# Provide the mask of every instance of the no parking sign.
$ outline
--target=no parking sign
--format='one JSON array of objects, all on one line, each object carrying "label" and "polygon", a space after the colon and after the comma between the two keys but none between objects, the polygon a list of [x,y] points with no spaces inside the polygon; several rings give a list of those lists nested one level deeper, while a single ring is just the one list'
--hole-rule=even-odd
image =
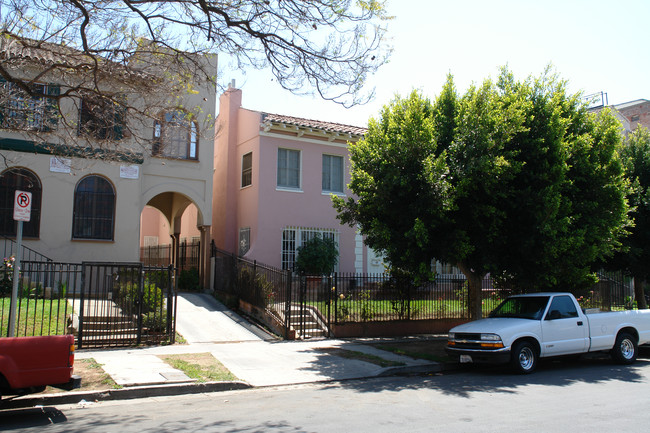
[{"label": "no parking sign", "polygon": [[13,219],[19,221],[29,222],[31,217],[31,211],[32,193],[23,191],[17,190],[15,192],[14,208]]}]

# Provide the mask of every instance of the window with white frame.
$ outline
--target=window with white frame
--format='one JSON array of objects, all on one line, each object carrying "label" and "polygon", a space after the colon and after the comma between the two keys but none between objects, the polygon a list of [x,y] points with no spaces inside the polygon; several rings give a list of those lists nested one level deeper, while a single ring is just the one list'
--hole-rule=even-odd
[{"label": "window with white frame", "polygon": [[[332,229],[304,228],[302,227],[287,227],[283,229],[282,241],[281,262],[282,269],[293,269],[294,267],[297,251],[299,247],[309,240],[319,235],[325,239],[333,239],[339,249],[339,231]],[[335,268],[338,271],[338,262]]]},{"label": "window with white frame", "polygon": [[173,110],[163,113],[160,119],[154,122],[154,135],[152,152],[154,156],[161,156],[171,158],[190,160],[194,160],[198,159],[198,126],[191,114],[180,110]]},{"label": "window with white frame", "polygon": [[245,228],[240,228],[239,233],[239,256],[243,256],[249,251],[250,247],[250,226]]},{"label": "window with white frame", "polygon": [[242,156],[242,169],[241,188],[246,187],[252,185],[252,153],[250,152]]},{"label": "window with white frame", "polygon": [[145,236],[143,237],[144,245],[142,246],[147,247],[154,246],[158,246],[159,240],[158,236]]},{"label": "window with white frame", "polygon": [[343,157],[339,155],[328,155],[324,154],[322,157],[322,192],[343,193],[343,166],[344,164]]},{"label": "window with white frame", "polygon": [[277,187],[281,188],[300,189],[300,178],[301,170],[300,151],[290,149],[280,148],[278,149],[277,172]]},{"label": "window with white frame", "polygon": [[446,262],[442,262],[434,259],[432,262],[432,267],[437,274],[441,274],[456,275],[463,273],[455,266],[451,264]]}]

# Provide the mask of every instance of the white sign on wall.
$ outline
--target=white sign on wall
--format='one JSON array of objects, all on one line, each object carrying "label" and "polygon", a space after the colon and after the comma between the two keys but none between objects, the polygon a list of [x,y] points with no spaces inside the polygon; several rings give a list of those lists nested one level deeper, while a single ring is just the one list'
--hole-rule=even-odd
[{"label": "white sign on wall", "polygon": [[139,166],[137,165],[131,165],[129,166],[120,166],[120,176],[121,178],[130,179],[138,179],[139,177]]},{"label": "white sign on wall", "polygon": [[50,162],[50,172],[68,173],[72,172],[71,171],[71,159],[68,159],[54,156],[56,157],[51,157]]},{"label": "white sign on wall", "polygon": [[31,213],[32,193],[23,191],[17,190],[15,191],[14,208],[13,219],[17,221],[29,222],[31,217]]}]

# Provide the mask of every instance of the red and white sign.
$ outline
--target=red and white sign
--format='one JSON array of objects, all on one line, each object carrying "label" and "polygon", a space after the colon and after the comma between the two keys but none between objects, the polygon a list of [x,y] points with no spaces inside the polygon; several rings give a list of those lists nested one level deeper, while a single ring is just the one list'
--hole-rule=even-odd
[{"label": "red and white sign", "polygon": [[31,217],[31,211],[32,193],[18,190],[16,190],[15,193],[14,207],[13,220],[20,221],[29,222]]}]

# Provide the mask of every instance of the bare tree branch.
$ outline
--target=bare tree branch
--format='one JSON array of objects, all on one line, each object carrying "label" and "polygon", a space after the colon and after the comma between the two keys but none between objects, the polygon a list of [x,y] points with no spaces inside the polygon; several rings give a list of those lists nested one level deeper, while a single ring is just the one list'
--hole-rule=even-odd
[{"label": "bare tree branch", "polygon": [[52,0],[2,0],[0,4],[3,12],[2,31],[37,40],[58,43],[81,50],[85,53],[124,63],[143,37],[171,50],[195,53],[226,54],[234,58],[238,67],[269,68],[277,80],[284,88],[297,93],[314,93],[347,106],[366,102],[373,89],[362,90],[367,77],[386,61],[390,50],[386,47],[384,22],[391,18],[386,15],[383,1],[369,0],[280,0],[160,1],[132,0],[96,2],[85,0],[56,1]]}]

